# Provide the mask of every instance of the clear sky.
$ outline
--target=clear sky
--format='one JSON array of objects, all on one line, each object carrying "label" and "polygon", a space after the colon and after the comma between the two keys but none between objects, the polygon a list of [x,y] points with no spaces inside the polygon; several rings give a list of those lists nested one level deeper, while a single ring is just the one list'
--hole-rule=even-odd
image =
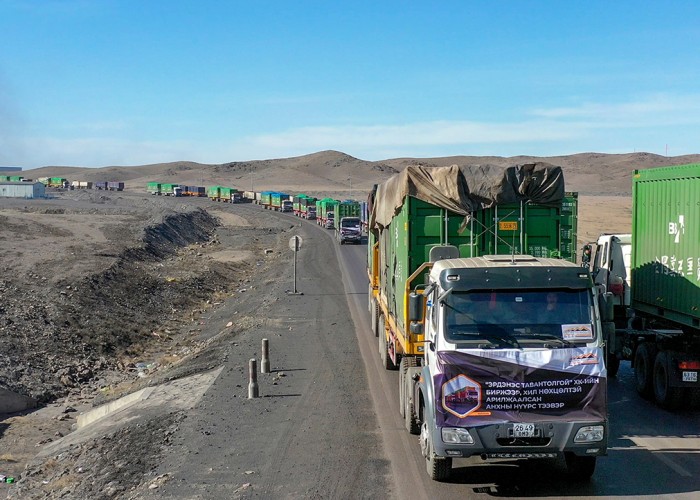
[{"label": "clear sky", "polygon": [[0,165],[33,168],[45,165],[97,166],[146,164],[180,160],[214,163],[288,157],[333,149],[367,160],[458,155],[547,156],[585,152],[621,153],[643,151],[672,156],[700,152],[700,1],[545,0],[421,1],[109,0],[0,0]]}]

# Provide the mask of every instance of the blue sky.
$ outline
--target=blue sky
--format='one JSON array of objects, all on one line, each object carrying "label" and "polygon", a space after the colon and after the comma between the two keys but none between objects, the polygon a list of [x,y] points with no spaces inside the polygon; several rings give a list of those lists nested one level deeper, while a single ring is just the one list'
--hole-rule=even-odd
[{"label": "blue sky", "polygon": [[142,164],[181,160],[211,163],[290,157],[332,148],[366,160],[459,155],[546,156],[584,152],[620,153],[642,151],[673,156],[700,152],[700,1],[449,1],[435,2],[361,1],[264,1],[0,0],[0,165],[33,168],[45,165],[101,166]]}]

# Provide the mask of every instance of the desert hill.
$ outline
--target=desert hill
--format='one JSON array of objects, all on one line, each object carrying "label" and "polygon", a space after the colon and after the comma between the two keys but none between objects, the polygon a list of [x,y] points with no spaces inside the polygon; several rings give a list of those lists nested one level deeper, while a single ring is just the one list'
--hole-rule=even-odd
[{"label": "desert hill", "polygon": [[563,167],[568,190],[586,194],[627,195],[631,193],[631,177],[634,170],[662,166],[700,163],[700,154],[668,157],[643,152],[620,154],[586,153],[548,157],[520,156],[509,157],[489,156],[460,156],[429,158],[399,158],[368,162],[337,151],[323,151],[298,157],[211,164],[184,161],[136,166],[111,166],[96,168],[48,166],[23,172],[26,177],[60,176],[73,180],[123,180],[128,188],[138,189],[151,181],[199,185],[222,184],[245,190],[279,190],[291,193],[305,192],[311,194],[330,191],[361,199],[373,184],[381,182],[410,165],[437,166],[479,164],[490,164],[505,166],[541,161]]}]

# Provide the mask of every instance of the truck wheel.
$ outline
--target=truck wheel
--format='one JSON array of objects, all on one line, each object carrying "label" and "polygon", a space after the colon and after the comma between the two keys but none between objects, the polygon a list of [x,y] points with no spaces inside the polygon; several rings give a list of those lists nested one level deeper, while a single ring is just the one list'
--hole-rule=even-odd
[{"label": "truck wheel", "polygon": [[452,458],[437,457],[434,452],[432,441],[426,422],[424,422],[421,428],[420,436],[421,450],[425,458],[427,472],[430,478],[437,481],[444,481],[449,477],[452,463]]},{"label": "truck wheel", "polygon": [[413,435],[420,435],[420,426],[415,409],[417,405],[412,399],[415,394],[414,387],[414,382],[411,375],[416,371],[411,369],[417,367],[417,361],[415,357],[410,356],[402,359],[402,364],[405,368],[405,373],[403,377],[404,384],[403,389],[403,401],[404,405],[402,415],[404,419],[405,426],[409,433]]},{"label": "truck wheel", "polygon": [[408,358],[402,358],[399,368],[399,411],[401,416],[405,418],[405,403],[406,397],[405,393],[406,383],[405,379],[407,370],[407,365],[406,365]]},{"label": "truck wheel", "polygon": [[595,471],[596,461],[596,457],[588,456],[578,456],[572,453],[566,453],[565,458],[568,476],[575,480],[582,481],[589,480]]},{"label": "truck wheel", "polygon": [[636,382],[636,390],[643,398],[648,398],[652,395],[653,387],[653,377],[654,353],[652,347],[647,343],[642,343],[637,348],[634,360],[634,367]]},{"label": "truck wheel", "polygon": [[608,358],[606,364],[607,373],[608,377],[616,377],[619,370],[620,363],[619,359],[615,353],[608,353]]},{"label": "truck wheel", "polygon": [[668,370],[668,352],[661,351],[656,356],[653,372],[653,391],[656,402],[661,408],[672,410],[678,408],[683,400],[683,389],[678,387],[670,387],[670,378]]},{"label": "truck wheel", "polygon": [[375,300],[370,297],[370,313],[371,329],[374,336],[377,337],[379,332],[378,323],[378,306]]},{"label": "truck wheel", "polygon": [[379,343],[380,357],[383,367],[387,370],[395,370],[398,368],[393,362],[389,353],[388,346],[388,342],[386,336],[385,319],[384,315],[380,315],[379,318],[378,327]]}]

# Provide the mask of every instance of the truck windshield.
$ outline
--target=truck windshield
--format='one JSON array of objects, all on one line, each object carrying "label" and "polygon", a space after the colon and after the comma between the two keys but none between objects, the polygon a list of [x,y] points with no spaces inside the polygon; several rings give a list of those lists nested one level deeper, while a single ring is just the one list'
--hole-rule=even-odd
[{"label": "truck windshield", "polygon": [[341,227],[346,228],[359,228],[360,226],[360,219],[358,218],[343,218],[341,221]]},{"label": "truck windshield", "polygon": [[591,296],[589,290],[507,290],[464,292],[452,292],[443,300],[446,340],[453,342],[470,342],[496,339],[495,346],[503,345],[525,347],[533,347],[553,342],[563,345],[574,343],[588,343],[593,341],[596,333],[593,328]]}]

